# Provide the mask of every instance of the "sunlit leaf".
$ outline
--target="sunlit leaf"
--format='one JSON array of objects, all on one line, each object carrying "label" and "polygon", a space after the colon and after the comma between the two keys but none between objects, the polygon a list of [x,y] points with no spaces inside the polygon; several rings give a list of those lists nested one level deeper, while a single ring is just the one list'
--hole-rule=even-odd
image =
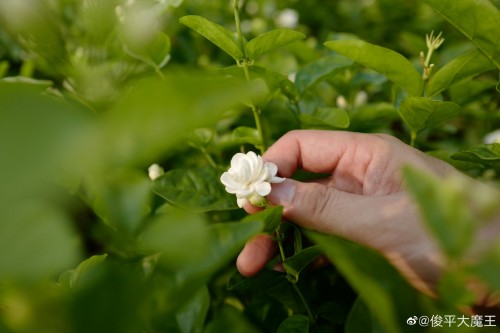
[{"label": "sunlit leaf", "polygon": [[277,29],[265,33],[261,35],[254,38],[247,43],[246,48],[247,56],[253,59],[258,59],[262,55],[266,53],[289,44],[298,40],[304,39],[306,36],[299,32],[287,29]]},{"label": "sunlit leaf", "polygon": [[500,22],[500,11],[488,0],[463,0],[459,1],[449,0],[425,0],[431,7],[456,27],[468,38],[500,69],[500,40],[497,33],[498,27],[498,22]]},{"label": "sunlit leaf", "polygon": [[407,91],[410,96],[415,96],[419,95],[422,87],[422,83],[421,76],[409,61],[399,53],[386,48],[368,43],[361,40],[339,40],[327,42],[323,45],[351,59],[384,75],[389,79]]},{"label": "sunlit leaf", "polygon": [[444,101],[437,101],[422,97],[408,97],[403,102],[398,110],[400,115],[411,130],[416,133],[428,127],[434,127],[442,124],[456,117],[460,109],[460,106],[452,102]]},{"label": "sunlit leaf", "polygon": [[457,153],[452,154],[451,157],[452,159],[462,161],[475,163],[490,167],[497,169],[500,169],[500,144],[482,144]]},{"label": "sunlit leaf", "polygon": [[450,86],[466,78],[474,76],[495,68],[495,65],[480,51],[478,49],[474,49],[450,61],[443,67],[434,73],[432,75],[427,88],[427,93],[429,96],[433,96],[448,88]]},{"label": "sunlit leaf", "polygon": [[194,15],[190,15],[181,17],[179,21],[203,36],[231,56],[237,61],[245,57],[236,40],[233,33],[222,26],[212,22],[200,16]]}]

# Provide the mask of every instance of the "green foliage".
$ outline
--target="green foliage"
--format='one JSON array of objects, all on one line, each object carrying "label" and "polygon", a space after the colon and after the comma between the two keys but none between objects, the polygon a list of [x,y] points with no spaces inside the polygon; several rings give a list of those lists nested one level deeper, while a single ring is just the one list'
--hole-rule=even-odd
[{"label": "green foliage", "polygon": [[284,320],[277,330],[278,333],[283,333],[287,332],[294,333],[308,333],[309,331],[309,321],[307,317],[302,315],[294,315]]},{"label": "green foliage", "polygon": [[233,33],[224,27],[208,20],[200,16],[194,15],[185,16],[180,19],[180,23],[181,23],[189,27],[203,36],[220,48],[237,61],[244,58],[244,54],[237,41]]},{"label": "green foliage", "polygon": [[[478,0],[444,1],[303,1],[281,0],[234,1],[231,9],[227,1],[137,0],[50,0],[1,0],[0,9],[0,331],[21,333],[42,332],[163,332],[186,333],[233,332],[419,332],[427,329],[406,324],[408,317],[456,314],[474,302],[466,285],[471,279],[480,281],[492,291],[499,290],[500,252],[497,244],[479,250],[472,261],[468,250],[482,228],[494,235],[491,219],[498,214],[500,157],[500,144],[482,144],[485,135],[500,127],[498,87],[499,83],[498,1]],[[389,133],[466,171],[470,176],[489,183],[492,188],[461,179],[439,179],[411,166],[403,170],[406,184],[428,230],[443,251],[447,265],[436,291],[438,298],[431,298],[412,288],[401,274],[380,254],[343,239],[303,230],[282,218],[283,207],[268,207],[250,216],[237,209],[236,198],[225,191],[219,179],[235,152],[264,150],[287,131],[302,128]],[[266,233],[279,243],[279,252],[262,271],[248,279],[235,271],[235,259],[249,238]],[[425,47],[425,33],[443,30],[444,44],[430,54],[428,67],[419,54]],[[154,180],[148,179],[148,166],[156,162],[167,171]],[[300,171],[294,177],[305,181],[323,176]],[[454,327],[453,332],[482,332]],[[333,263],[324,267],[324,255]]]},{"label": "green foliage", "polygon": [[213,210],[224,210],[237,208],[234,197],[228,194],[224,189],[218,178],[220,172],[210,167],[204,167],[195,169],[185,169],[173,170],[168,172],[160,178],[154,180],[152,186],[153,191],[174,205],[197,212],[201,212]]},{"label": "green foliage", "polygon": [[406,90],[410,96],[416,96],[420,94],[421,90],[421,82],[420,75],[409,61],[405,57],[398,53],[380,46],[375,45],[359,40],[339,40],[326,42],[325,46],[357,62],[385,75],[389,79]]},{"label": "green foliage", "polygon": [[274,50],[296,41],[299,40],[304,39],[306,36],[302,33],[291,30],[283,29],[277,29],[265,33],[249,41],[245,47],[247,55],[251,59],[256,59],[266,53]]},{"label": "green foliage", "polygon": [[427,90],[427,94],[430,96],[434,96],[454,84],[464,79],[475,76],[493,69],[494,67],[493,63],[480,51],[477,48],[454,59],[448,63],[438,71],[434,73],[429,83]]},{"label": "green foliage", "polygon": [[432,100],[424,97],[407,97],[402,103],[399,109],[399,113],[412,132],[412,136],[416,136],[417,133],[426,128],[440,125],[449,120],[455,118],[460,108],[460,106],[452,102]]},{"label": "green foliage", "polygon": [[500,44],[494,33],[497,23],[500,19],[500,10],[487,0],[469,0],[457,2],[453,1],[425,0],[430,6],[454,25],[468,38],[500,69]]},{"label": "green foliage", "polygon": [[497,169],[500,168],[500,144],[492,144],[490,145],[479,145],[468,149],[464,151],[455,153],[451,155],[451,158],[456,160],[477,163],[489,167]]}]

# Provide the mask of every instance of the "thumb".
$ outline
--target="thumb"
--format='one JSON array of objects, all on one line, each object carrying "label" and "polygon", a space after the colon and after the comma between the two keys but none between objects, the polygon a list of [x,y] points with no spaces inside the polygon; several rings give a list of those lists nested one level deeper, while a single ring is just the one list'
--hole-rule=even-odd
[{"label": "thumb", "polygon": [[341,191],[329,186],[317,183],[303,183],[290,179],[286,179],[283,183],[277,184],[273,184],[272,191],[267,197],[272,204],[284,206],[284,217],[304,227],[325,233],[336,234],[354,240],[359,239],[361,228],[366,232],[366,228],[376,220],[373,215],[377,210],[377,206],[376,197],[370,197],[348,193]]}]

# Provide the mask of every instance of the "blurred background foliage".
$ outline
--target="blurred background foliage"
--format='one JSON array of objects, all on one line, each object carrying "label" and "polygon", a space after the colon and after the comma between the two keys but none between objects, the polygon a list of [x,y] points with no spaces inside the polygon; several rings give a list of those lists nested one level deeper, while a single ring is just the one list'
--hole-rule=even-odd
[{"label": "blurred background foliage", "polygon": [[[235,31],[231,1],[167,0],[0,0],[0,252],[0,332],[293,332],[328,332],[419,332],[419,327],[405,326],[410,315],[460,313],[456,305],[472,303],[462,283],[470,269],[498,290],[500,255],[496,247],[475,267],[457,265],[438,301],[414,291],[378,254],[345,242],[310,233],[308,242],[319,244],[339,264],[316,270],[304,269],[299,284],[315,312],[316,324],[309,323],[304,310],[283,274],[268,270],[250,280],[235,274],[234,257],[250,237],[267,230],[271,217],[263,216],[237,223],[245,215],[222,190],[218,177],[235,152],[261,145],[247,101],[261,106],[265,141],[271,143],[287,131],[298,128],[344,129],[363,132],[385,132],[410,142],[410,132],[396,112],[403,94],[385,76],[350,61],[323,46],[324,41],[359,38],[404,54],[421,72],[420,52],[425,50],[425,33],[443,31],[446,41],[432,59],[438,69],[475,46],[423,1],[369,0],[255,0],[241,1],[241,29],[248,40],[276,28],[288,28],[302,32],[308,37],[258,58],[250,74],[265,81],[244,82],[232,58],[178,21],[183,15],[199,15]],[[438,98],[460,104],[460,114],[444,124],[422,130],[415,145],[421,149],[446,160],[472,176],[498,187],[500,152],[497,145],[479,146],[487,134],[500,127],[498,71],[492,68],[457,83],[439,93]],[[424,200],[423,208],[452,211],[455,205],[474,201],[487,217],[498,209],[498,195],[478,189],[472,199],[452,179],[443,191],[438,180],[408,170],[408,179],[424,179],[423,185],[412,188],[418,199],[434,192],[437,208]],[[146,167],[158,161],[168,172],[152,193]],[[446,225],[431,220],[438,236]],[[490,2],[500,9],[500,0]]]}]

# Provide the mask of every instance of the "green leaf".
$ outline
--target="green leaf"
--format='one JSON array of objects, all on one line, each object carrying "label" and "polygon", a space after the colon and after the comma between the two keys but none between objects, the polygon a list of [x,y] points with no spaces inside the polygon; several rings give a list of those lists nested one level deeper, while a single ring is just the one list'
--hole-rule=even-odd
[{"label": "green leaf", "polygon": [[306,316],[302,315],[294,315],[290,317],[289,317],[282,322],[278,328],[277,333],[308,333],[309,331],[309,320]]},{"label": "green leaf", "polygon": [[176,210],[157,216],[146,224],[146,227],[139,237],[140,247],[147,253],[162,253],[158,261],[158,265],[169,270],[177,270],[188,265],[195,265],[205,257],[210,244],[210,230],[201,215]]},{"label": "green leaf", "polygon": [[453,102],[432,100],[424,97],[407,97],[402,103],[398,111],[402,118],[411,130],[412,132],[417,133],[425,128],[437,126],[456,117],[461,107]]},{"label": "green leaf", "polygon": [[212,141],[213,141],[215,134],[214,130],[213,130],[209,128],[199,128],[192,131],[188,134],[187,135],[186,139],[190,145],[198,149],[204,149],[209,146]]},{"label": "green leaf", "polygon": [[482,255],[481,260],[479,260],[477,264],[472,267],[472,270],[476,275],[490,286],[492,291],[500,291],[500,281],[497,276],[500,276],[500,244],[495,244]]},{"label": "green leaf", "polygon": [[53,86],[53,82],[48,80],[40,80],[27,77],[20,76],[17,76],[13,77],[7,77],[0,80],[0,82],[4,82],[6,84],[19,85],[20,88],[24,85],[32,85],[33,87],[37,87],[41,90],[44,90],[48,88]]},{"label": "green leaf", "polygon": [[9,67],[10,66],[8,61],[0,61],[0,79],[7,75]]},{"label": "green leaf", "polygon": [[306,65],[297,71],[295,79],[295,84],[299,92],[302,93],[324,79],[336,72],[346,68],[352,65],[353,61],[341,55],[328,55]]},{"label": "green leaf", "polygon": [[264,226],[264,232],[269,233],[273,233],[278,227],[281,224],[282,220],[283,206],[275,206],[277,207],[267,208],[257,213],[249,215],[242,219],[240,223],[245,223],[253,221],[260,221]]},{"label": "green leaf", "polygon": [[485,165],[483,166],[494,168],[498,170],[500,169],[500,144],[482,144],[457,153],[451,155],[451,158],[455,160],[470,162]]},{"label": "green leaf", "polygon": [[328,108],[324,107],[315,109],[312,114],[302,113],[298,116],[303,128],[312,129],[332,129],[345,128],[349,127],[350,119],[349,121],[349,116],[346,111],[338,108]]},{"label": "green leaf", "polygon": [[355,302],[350,311],[347,318],[345,326],[345,333],[353,333],[372,332],[372,325],[371,314],[368,308],[361,298],[358,297]]},{"label": "green leaf", "polygon": [[154,68],[162,69],[167,64],[170,59],[170,54],[171,44],[169,36],[162,32],[157,32],[154,37],[147,41],[130,41],[123,35],[121,36],[125,51],[131,56],[150,65]]},{"label": "green leaf", "polygon": [[243,276],[238,272],[236,272],[232,275],[227,284],[227,290],[231,291],[236,290],[247,290],[260,291],[265,292],[264,290],[267,288],[273,288],[278,282],[284,282],[289,283],[281,272],[278,272],[264,269],[254,276],[248,278]]},{"label": "green leaf", "polygon": [[182,306],[180,310],[176,312],[176,319],[182,333],[201,333],[203,330],[204,324],[210,305],[210,297],[208,288],[204,285],[189,301]]},{"label": "green leaf", "polygon": [[439,70],[432,74],[427,90],[427,94],[430,96],[436,95],[450,86],[464,79],[477,75],[495,68],[494,64],[478,49],[474,49],[452,60]]},{"label": "green leaf", "polygon": [[101,255],[94,255],[80,263],[73,271],[72,269],[71,276],[69,282],[69,288],[73,288],[77,287],[80,281],[84,280],[90,271],[100,264],[106,260],[107,254]]},{"label": "green leaf", "polygon": [[295,282],[299,281],[299,276],[302,271],[312,262],[323,253],[323,252],[320,246],[312,246],[303,250],[288,258],[283,261],[283,265],[286,272],[292,276]]},{"label": "green leaf", "polygon": [[160,3],[165,4],[168,6],[171,6],[176,8],[180,6],[183,2],[185,0],[160,0]]},{"label": "green leaf", "polygon": [[493,92],[497,84],[496,80],[484,79],[483,78],[476,80],[470,79],[466,79],[450,87],[448,92],[452,101],[460,105],[463,105],[467,103],[481,98],[479,95],[483,93],[489,95]]},{"label": "green leaf", "polygon": [[437,291],[440,300],[447,303],[451,305],[472,306],[476,297],[468,287],[468,282],[471,276],[460,270],[454,270],[450,271],[444,271],[441,276],[439,282],[437,286]]},{"label": "green leaf", "polygon": [[137,229],[143,219],[150,211],[151,197],[150,182],[145,172],[131,169],[115,169],[112,173],[98,177],[90,177],[86,184],[87,201],[104,223],[122,232],[133,234]]},{"label": "green leaf", "polygon": [[[190,262],[183,266],[175,269],[175,280],[177,284],[171,292],[178,297],[191,294],[193,290],[199,288],[204,284],[208,283],[214,274],[230,262],[241,250],[246,242],[252,237],[262,232],[264,225],[259,221],[250,221],[246,223],[236,222],[228,223],[228,222],[210,225],[208,229],[208,242],[203,252],[196,262]],[[182,246],[176,251],[187,251]],[[172,307],[176,307],[176,304],[171,304]]]},{"label": "green leaf", "polygon": [[373,315],[381,324],[385,332],[395,333],[404,332],[419,332],[418,327],[414,329],[405,326],[406,319],[410,316],[420,312],[418,306],[421,301],[427,298],[412,288],[393,266],[388,263],[379,253],[355,243],[333,236],[325,235],[310,231],[306,231],[306,236],[323,249],[328,257],[356,291]]},{"label": "green leaf", "polygon": [[72,266],[78,261],[79,253],[79,244],[78,239],[69,226],[73,224],[64,213],[53,207],[36,202],[30,202],[23,200],[22,204],[3,207],[0,213],[0,280],[38,281],[43,280]]},{"label": "green leaf", "polygon": [[500,22],[500,12],[489,0],[463,0],[459,1],[449,0],[426,0],[426,3],[456,27],[468,38],[500,69],[500,40],[498,37],[498,22]]},{"label": "green leaf", "polygon": [[172,170],[166,173],[152,182],[152,188],[154,192],[173,204],[184,209],[196,212],[202,212],[216,210],[220,210],[237,209],[236,198],[226,192],[220,180],[220,173],[209,166],[189,169],[188,168]]},{"label": "green leaf", "polygon": [[299,32],[287,29],[277,29],[265,33],[251,40],[247,43],[246,48],[247,56],[251,59],[257,59],[262,55],[266,53],[301,39],[305,39],[305,35]]},{"label": "green leaf", "polygon": [[396,52],[386,48],[368,43],[361,40],[340,40],[327,42],[323,45],[351,59],[384,75],[390,80],[405,89],[410,96],[416,96],[421,94],[422,84],[421,76],[409,61],[403,56]]},{"label": "green leaf", "polygon": [[248,144],[246,143],[256,146],[260,146],[262,143],[260,139],[260,135],[257,129],[255,128],[244,126],[240,126],[233,130],[232,135],[235,141],[236,142],[240,144]]},{"label": "green leaf", "polygon": [[444,253],[450,258],[460,258],[467,250],[471,244],[474,237],[475,224],[467,205],[468,201],[463,190],[468,186],[463,180],[452,178],[444,180],[437,179],[436,177],[406,166],[403,172],[409,191],[417,202],[422,216],[428,228],[436,238]]},{"label": "green leaf", "polygon": [[221,309],[217,312],[213,319],[206,327],[204,333],[216,333],[227,332],[250,333],[259,333],[260,331],[251,324],[244,314],[239,311],[235,308],[229,305],[223,305]]},{"label": "green leaf", "polygon": [[171,43],[169,36],[162,32],[158,32],[153,41],[149,44],[147,48],[147,52],[148,58],[150,58],[153,63],[159,67],[157,68],[163,68],[167,64],[170,59],[170,55]]},{"label": "green leaf", "polygon": [[[241,101],[256,98],[263,95],[262,86],[241,81],[231,78],[194,71],[184,68],[182,71],[174,69],[164,72],[164,79],[154,77],[137,80],[130,88],[125,90],[113,107],[105,113],[103,120],[104,124],[98,133],[100,137],[92,133],[92,153],[88,152],[85,160],[87,164],[102,164],[106,163],[121,166],[130,163],[143,167],[173,151],[171,147],[184,141],[185,134],[194,129],[213,125],[223,111],[241,106]],[[83,152],[77,151],[80,159]],[[106,145],[101,144],[106,141]]]},{"label": "green leaf", "polygon": [[189,15],[180,18],[180,22],[197,32],[220,48],[235,59],[237,61],[246,57],[244,54],[235,38],[233,33],[224,27],[208,20],[200,16],[194,15]]}]

